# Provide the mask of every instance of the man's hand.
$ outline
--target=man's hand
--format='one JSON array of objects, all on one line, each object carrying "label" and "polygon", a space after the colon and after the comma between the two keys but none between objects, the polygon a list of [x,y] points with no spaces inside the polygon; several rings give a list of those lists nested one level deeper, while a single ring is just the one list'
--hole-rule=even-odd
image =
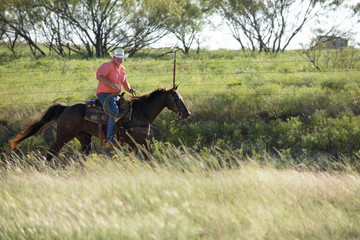
[{"label": "man's hand", "polygon": [[136,97],[137,96],[138,96],[134,89],[130,88],[129,91],[132,95]]}]

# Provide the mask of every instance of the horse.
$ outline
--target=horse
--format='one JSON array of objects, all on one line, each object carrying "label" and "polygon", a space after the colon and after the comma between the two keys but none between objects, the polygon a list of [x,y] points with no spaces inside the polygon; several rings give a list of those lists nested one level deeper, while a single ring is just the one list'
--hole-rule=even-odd
[{"label": "horse", "polygon": [[[46,112],[42,115],[41,119],[32,123],[24,130],[17,135],[14,139],[10,140],[12,150],[21,142],[37,133],[44,125],[48,126],[52,122],[56,122],[56,140],[48,152],[46,158],[49,162],[55,156],[56,156],[63,146],[70,141],[75,138],[80,141],[83,152],[88,155],[91,149],[91,143],[92,137],[101,137],[100,127],[106,134],[106,125],[101,127],[99,124],[89,121],[85,118],[86,108],[86,104],[80,103],[69,106],[59,103],[49,106]],[[118,122],[125,131],[125,135],[121,142],[126,144],[132,151],[138,151],[138,146],[142,146],[149,152],[149,148],[146,140],[149,136],[150,126],[156,118],[165,107],[176,113],[179,120],[187,119],[191,114],[183,101],[182,96],[177,92],[178,84],[172,88],[168,90],[164,88],[159,88],[150,93],[140,96],[134,96],[126,99],[132,104],[131,121],[122,122],[121,118]]]}]

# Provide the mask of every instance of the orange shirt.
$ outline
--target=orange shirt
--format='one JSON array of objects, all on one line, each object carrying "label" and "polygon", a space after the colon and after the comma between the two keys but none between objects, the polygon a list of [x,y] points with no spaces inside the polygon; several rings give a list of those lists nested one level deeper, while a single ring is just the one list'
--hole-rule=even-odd
[{"label": "orange shirt", "polygon": [[[115,84],[119,86],[121,86],[126,83],[127,83],[126,73],[126,69],[121,65],[117,68],[115,64],[114,60],[110,61],[103,64],[97,69],[96,76],[100,76],[100,75],[104,76],[109,80]],[[110,87],[105,85],[99,81],[97,87],[96,94],[103,93],[120,93]]]}]

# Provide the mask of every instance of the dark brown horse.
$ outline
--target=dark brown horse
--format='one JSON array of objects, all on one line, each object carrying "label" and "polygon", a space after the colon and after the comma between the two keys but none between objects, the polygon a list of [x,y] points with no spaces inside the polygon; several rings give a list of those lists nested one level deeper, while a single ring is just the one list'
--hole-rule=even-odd
[{"label": "dark brown horse", "polygon": [[[49,160],[60,151],[63,146],[72,139],[77,138],[80,142],[83,150],[87,155],[91,149],[91,140],[92,136],[98,137],[99,131],[97,123],[90,122],[85,119],[86,104],[76,104],[71,106],[67,106],[60,104],[55,104],[48,109],[39,121],[35,121],[15,138],[10,141],[12,150],[22,141],[35,134],[46,124],[55,121],[57,128],[56,141],[49,151],[46,159]],[[148,94],[142,96],[129,98],[133,107],[131,120],[121,124],[126,133],[122,142],[128,145],[131,150],[137,150],[138,144],[148,150],[148,146],[146,140],[148,136],[148,132],[143,129],[149,129],[150,125],[165,107],[176,113],[179,119],[185,119],[189,117],[190,113],[184,103],[181,96],[177,91],[177,86],[174,86],[171,90],[162,89],[158,89]],[[106,132],[106,126],[104,126],[102,131]]]}]

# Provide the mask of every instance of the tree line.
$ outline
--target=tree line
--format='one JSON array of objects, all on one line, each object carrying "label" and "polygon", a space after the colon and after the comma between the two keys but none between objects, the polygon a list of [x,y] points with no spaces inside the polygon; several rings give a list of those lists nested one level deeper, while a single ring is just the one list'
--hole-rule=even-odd
[{"label": "tree line", "polygon": [[[308,22],[319,14],[322,8],[330,11],[332,6],[341,5],[342,1],[334,0],[124,0],[120,1],[116,0],[0,0],[0,41],[14,52],[18,43],[25,42],[29,47],[34,56],[46,54],[39,45],[46,46],[50,51],[60,55],[65,56],[75,53],[88,57],[101,57],[118,47],[124,48],[131,55],[169,35],[175,37],[180,43],[176,48],[186,53],[196,42],[199,47],[201,43],[200,36],[204,27],[212,24],[212,17],[216,14],[220,15],[243,50],[271,52],[277,52],[284,51],[292,40]],[[359,3],[355,6],[351,6],[355,15],[359,13]]]}]

